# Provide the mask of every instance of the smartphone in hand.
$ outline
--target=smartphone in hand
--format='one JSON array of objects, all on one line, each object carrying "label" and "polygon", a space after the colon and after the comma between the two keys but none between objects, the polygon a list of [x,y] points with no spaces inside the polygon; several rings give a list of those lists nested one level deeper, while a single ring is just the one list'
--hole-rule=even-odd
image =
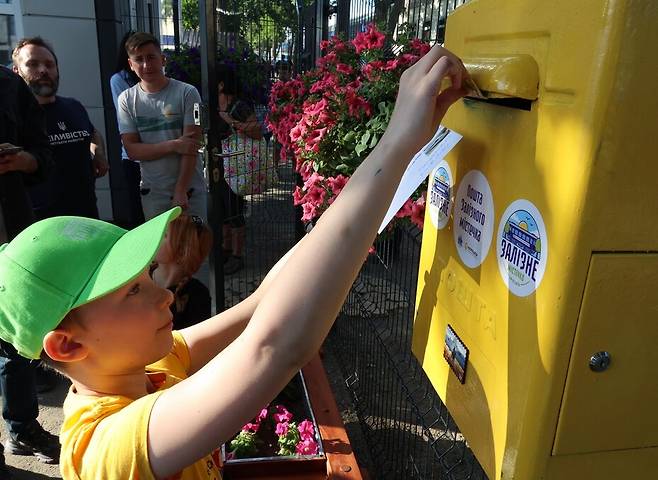
[{"label": "smartphone in hand", "polygon": [[0,156],[8,155],[17,153],[23,150],[22,147],[16,146],[12,144],[8,143],[4,143],[0,144]]}]

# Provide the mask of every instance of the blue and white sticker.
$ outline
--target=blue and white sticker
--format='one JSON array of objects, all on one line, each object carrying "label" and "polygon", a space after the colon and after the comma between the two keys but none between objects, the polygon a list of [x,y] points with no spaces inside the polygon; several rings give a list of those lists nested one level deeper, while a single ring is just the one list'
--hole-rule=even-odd
[{"label": "blue and white sticker", "polygon": [[510,291],[516,296],[523,297],[530,295],[538,288],[543,278],[547,263],[548,251],[548,240],[544,221],[538,209],[530,201],[523,199],[517,199],[507,207],[500,221],[497,237],[497,251],[499,270],[503,280]]},{"label": "blue and white sticker", "polygon": [[485,259],[490,249],[494,227],[494,210],[492,192],[486,177],[480,170],[470,170],[461,181],[456,194],[453,230],[454,239],[458,253],[463,263],[470,268],[477,268]]},{"label": "blue and white sticker", "polygon": [[443,229],[448,223],[452,208],[452,196],[454,189],[453,177],[449,165],[443,159],[430,175],[430,179],[428,201],[429,215],[432,223],[437,230]]}]

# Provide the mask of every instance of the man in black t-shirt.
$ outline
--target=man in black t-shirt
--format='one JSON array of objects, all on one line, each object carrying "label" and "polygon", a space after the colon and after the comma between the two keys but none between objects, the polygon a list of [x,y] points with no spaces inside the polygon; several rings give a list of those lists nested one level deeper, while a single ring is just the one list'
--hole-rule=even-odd
[{"label": "man in black t-shirt", "polygon": [[21,40],[13,51],[14,71],[22,77],[31,89],[40,105],[44,108],[46,115],[47,131],[55,162],[55,171],[48,181],[31,189],[30,194],[35,214],[40,219],[62,215],[72,215],[98,218],[95,190],[95,179],[105,175],[108,169],[102,137],[92,124],[83,106],[76,99],[56,96],[59,83],[59,73],[57,59],[51,47],[39,37],[35,37]]}]

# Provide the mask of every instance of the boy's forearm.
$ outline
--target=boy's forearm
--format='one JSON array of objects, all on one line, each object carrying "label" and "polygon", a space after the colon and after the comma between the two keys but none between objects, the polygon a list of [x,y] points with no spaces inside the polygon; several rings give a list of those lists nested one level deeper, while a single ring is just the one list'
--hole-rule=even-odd
[{"label": "boy's forearm", "polygon": [[197,155],[182,155],[181,158],[180,170],[175,188],[176,192],[187,194],[189,187],[191,183],[192,177],[195,170],[197,159]]},{"label": "boy's forearm", "polygon": [[133,142],[126,144],[124,141],[124,146],[129,157],[134,160],[145,161],[151,161],[160,159],[175,152],[173,141],[166,141],[158,143],[152,144],[138,142]]},{"label": "boy's forearm", "polygon": [[[283,268],[262,299],[255,314],[280,320],[290,334],[271,339],[276,342],[290,344],[277,347],[277,351],[289,352],[294,356],[289,360],[301,362],[300,367],[312,356],[331,327],[376,235],[377,230],[388,207],[388,202],[381,199],[391,199],[412,153],[390,143],[385,136],[378,146],[356,171],[332,206],[322,215],[321,219],[308,236],[308,241],[299,247]],[[359,205],[368,205],[367,215],[363,210]],[[311,270],[313,275],[304,275],[299,273]]]}]

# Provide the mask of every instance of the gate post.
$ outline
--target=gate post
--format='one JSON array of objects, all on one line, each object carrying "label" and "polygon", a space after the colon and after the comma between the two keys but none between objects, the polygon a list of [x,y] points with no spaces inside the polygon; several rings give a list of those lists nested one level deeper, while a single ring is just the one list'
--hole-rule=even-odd
[{"label": "gate post", "polygon": [[219,136],[218,124],[219,120],[217,111],[218,99],[216,69],[217,55],[216,0],[200,0],[199,4],[200,24],[200,45],[201,53],[202,99],[207,106],[208,118],[209,122],[205,136],[205,164],[209,189],[208,202],[208,213],[209,225],[213,232],[213,246],[210,253],[210,290],[212,302],[211,310],[214,315],[225,309],[224,286],[224,277],[221,246],[222,238],[222,226],[225,215],[219,186],[224,177],[223,166]]}]

